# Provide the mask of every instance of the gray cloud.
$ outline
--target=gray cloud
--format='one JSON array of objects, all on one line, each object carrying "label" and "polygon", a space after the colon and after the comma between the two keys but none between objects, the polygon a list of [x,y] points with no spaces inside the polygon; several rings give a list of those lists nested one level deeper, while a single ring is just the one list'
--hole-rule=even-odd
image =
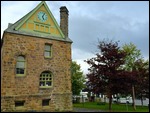
[{"label": "gray cloud", "polygon": [[[107,16],[104,17],[104,15],[101,19],[97,20],[93,20],[87,17],[85,18],[83,17],[71,19],[71,25],[69,25],[74,27],[70,27],[70,36],[74,36],[72,37],[71,37],[74,42],[73,44],[75,48],[79,48],[85,51],[86,52],[90,52],[97,48],[93,45],[97,44],[98,38],[101,39],[106,38],[115,39],[116,41],[120,40],[121,44],[125,43],[129,43],[131,42],[138,46],[139,50],[140,48],[142,52],[148,55],[148,53],[147,53],[149,49],[148,44],[149,46],[149,26],[148,22],[146,23],[136,23],[133,25],[128,21],[127,20],[120,17],[118,17],[114,15],[109,15],[109,17]],[[145,46],[142,45],[145,44]],[[145,51],[142,50],[144,49]]]}]

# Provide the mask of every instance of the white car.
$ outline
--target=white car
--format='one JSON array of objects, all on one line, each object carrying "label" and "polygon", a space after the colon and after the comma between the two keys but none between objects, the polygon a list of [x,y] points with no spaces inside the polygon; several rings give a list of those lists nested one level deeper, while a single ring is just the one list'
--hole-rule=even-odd
[{"label": "white car", "polygon": [[134,103],[132,101],[132,97],[128,97],[124,98],[119,98],[119,103],[129,103],[127,104],[131,103],[129,104]]}]

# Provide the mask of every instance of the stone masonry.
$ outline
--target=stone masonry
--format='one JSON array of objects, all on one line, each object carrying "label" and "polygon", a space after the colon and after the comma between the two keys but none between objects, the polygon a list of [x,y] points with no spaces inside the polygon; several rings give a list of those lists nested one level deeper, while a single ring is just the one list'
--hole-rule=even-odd
[{"label": "stone masonry", "polygon": [[60,27],[65,36],[68,37],[68,17],[69,13],[68,9],[64,6],[63,5],[60,9]]},{"label": "stone masonry", "polygon": [[[71,94],[72,96],[71,89],[71,78],[70,74],[71,56],[71,43],[65,43],[67,42],[46,39],[36,38],[36,37],[20,35],[8,33],[4,33],[4,37],[2,49],[2,62],[1,67],[2,65],[1,76],[1,110],[4,111],[23,111],[30,110],[45,111],[43,110],[50,111],[57,111],[57,110],[61,111],[65,110],[66,111],[71,111],[72,109]],[[46,70],[50,70],[53,74],[53,86],[54,87],[45,89],[39,88],[39,77],[41,73]],[[17,77],[15,73],[16,59],[18,55],[23,55],[25,56],[26,64],[26,76],[22,77]],[[51,59],[44,58],[44,47],[45,43],[46,43],[52,44],[52,48],[53,54]],[[14,102],[17,100],[24,100],[25,104],[23,109],[19,109],[15,108]],[[48,107],[42,107],[41,105],[42,99],[50,99],[50,106]]]}]

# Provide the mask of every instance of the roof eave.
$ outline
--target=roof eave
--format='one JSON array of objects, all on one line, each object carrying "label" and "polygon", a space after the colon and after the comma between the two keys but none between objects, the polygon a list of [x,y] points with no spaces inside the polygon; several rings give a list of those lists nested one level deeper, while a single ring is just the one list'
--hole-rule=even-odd
[{"label": "roof eave", "polygon": [[34,34],[27,32],[13,31],[12,31],[9,29],[5,30],[4,32],[16,34],[20,35],[31,36],[38,38],[45,39],[56,40],[66,42],[73,43],[73,42],[70,38],[66,37],[67,38],[62,38],[54,36],[48,36],[50,35],[45,36],[36,34]]}]

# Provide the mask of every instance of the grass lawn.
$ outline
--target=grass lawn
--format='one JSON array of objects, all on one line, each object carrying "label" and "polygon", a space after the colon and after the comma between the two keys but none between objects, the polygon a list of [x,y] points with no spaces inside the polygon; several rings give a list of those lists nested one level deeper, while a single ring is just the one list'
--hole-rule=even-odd
[{"label": "grass lawn", "polygon": [[[149,110],[148,106],[142,106],[144,107],[140,106],[136,106],[136,111],[134,111],[132,105],[131,104],[125,105],[127,104],[112,104],[112,112],[149,112]],[[99,104],[98,106],[97,102],[85,102],[84,104],[82,103],[73,103],[74,108],[75,107],[84,108],[95,109],[99,109],[105,111],[109,111],[108,108],[108,103],[104,104]]]}]

